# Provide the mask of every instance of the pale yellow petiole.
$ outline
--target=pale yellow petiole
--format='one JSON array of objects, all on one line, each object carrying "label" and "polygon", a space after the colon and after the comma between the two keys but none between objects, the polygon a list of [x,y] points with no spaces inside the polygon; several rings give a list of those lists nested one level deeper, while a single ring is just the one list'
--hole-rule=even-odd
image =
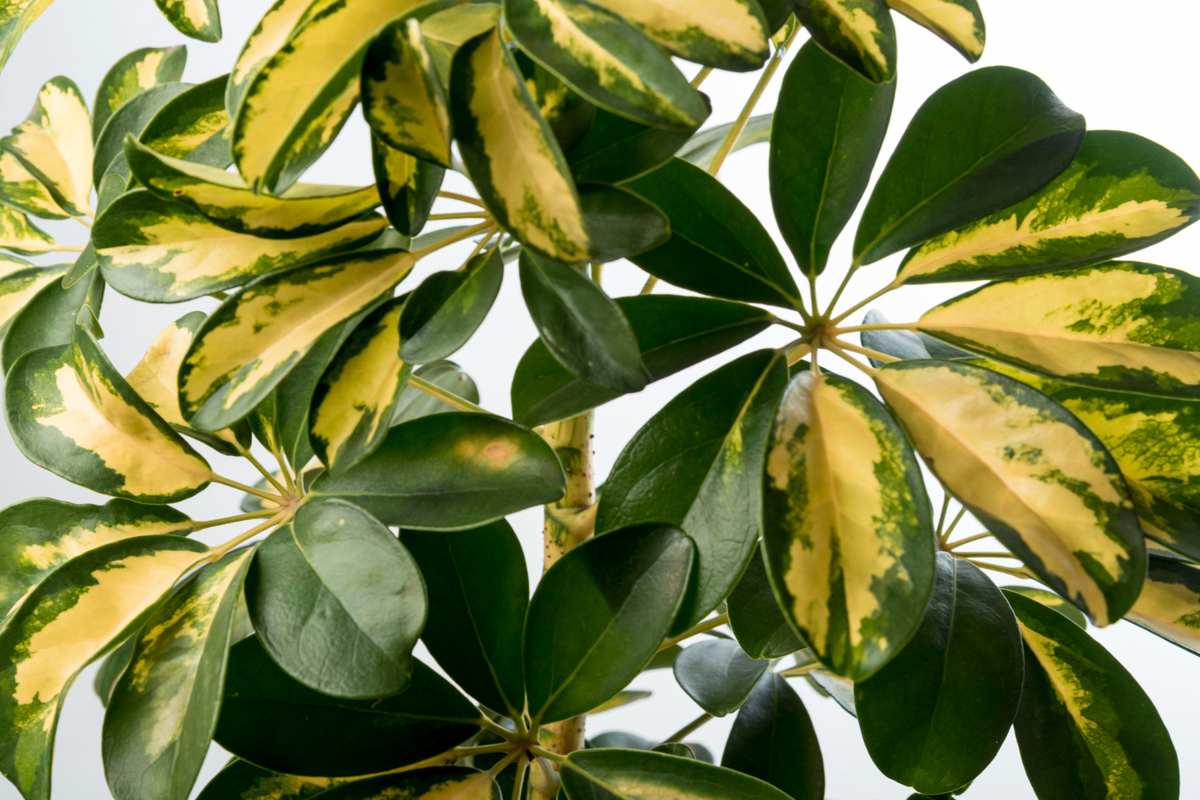
[{"label": "pale yellow petiole", "polygon": [[488,414],[487,410],[472,402],[440,387],[416,375],[409,375],[408,384],[414,388],[428,395],[440,400],[457,409],[463,411]]},{"label": "pale yellow petiole", "polygon": [[663,652],[685,640],[692,637],[715,629],[729,623],[729,618],[728,614],[722,614],[701,622],[685,631],[677,636],[671,638],[665,639],[656,652]]}]

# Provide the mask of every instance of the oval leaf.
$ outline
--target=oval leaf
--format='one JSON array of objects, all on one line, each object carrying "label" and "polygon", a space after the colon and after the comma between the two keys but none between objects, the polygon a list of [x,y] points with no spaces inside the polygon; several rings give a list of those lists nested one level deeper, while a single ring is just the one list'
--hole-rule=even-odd
[{"label": "oval leaf", "polygon": [[887,3],[883,0],[792,0],[796,15],[820,45],[870,80],[878,82],[889,81],[894,77],[896,61],[896,34]]},{"label": "oval leaf", "polygon": [[187,47],[177,46],[168,48],[141,48],[133,51],[120,58],[109,70],[101,80],[92,109],[92,135],[97,140],[107,121],[119,108],[139,94],[159,84],[180,81],[187,61]]},{"label": "oval leaf", "polygon": [[822,755],[813,725],[800,698],[781,676],[768,674],[762,677],[737,715],[729,735],[721,761],[722,766],[756,777],[774,786],[796,800],[819,800],[824,797],[825,776]]},{"label": "oval leaf", "polygon": [[217,0],[155,0],[162,13],[175,28],[187,36],[206,42],[218,42],[222,34]]},{"label": "oval leaf", "polygon": [[561,768],[562,780],[569,800],[662,800],[673,795],[694,800],[790,800],[789,796],[759,779],[731,770],[687,758],[637,750],[603,749],[579,750],[571,754]]},{"label": "oval leaf", "polygon": [[768,659],[781,657],[800,650],[806,646],[795,632],[779,605],[771,588],[761,552],[756,551],[745,571],[727,600],[727,610],[730,626],[738,643],[745,652],[755,658]]},{"label": "oval leaf", "polygon": [[103,196],[110,191],[105,185],[105,179],[118,174],[124,182],[128,183],[130,172],[124,153],[124,144],[128,137],[139,138],[152,121],[170,101],[185,93],[192,85],[186,83],[175,82],[157,85],[137,95],[116,111],[106,124],[96,142],[92,168],[92,180]]},{"label": "oval leaf", "polygon": [[689,646],[675,659],[673,669],[675,678],[680,687],[705,711],[714,716],[724,716],[740,708],[769,667],[768,662],[751,658],[734,641],[726,639],[706,640]]},{"label": "oval leaf", "polygon": [[151,120],[142,132],[139,141],[148,148],[162,155],[222,167],[228,166],[232,161],[228,136],[229,117],[223,101],[229,76],[223,75],[191,87],[168,101]]},{"label": "oval leaf", "polygon": [[457,271],[442,271],[429,276],[409,297],[400,318],[401,345],[400,352],[403,357],[415,363],[426,363],[446,358],[465,344],[476,331],[492,307],[500,290],[503,274],[503,264],[498,245],[472,257]]},{"label": "oval leaf", "polygon": [[596,109],[593,120],[584,133],[565,153],[572,173],[578,182],[619,183],[638,176],[667,162],[691,139],[694,129],[664,129],[632,121],[601,109]]},{"label": "oval leaf", "polygon": [[983,16],[976,0],[888,0],[889,6],[937,35],[957,50],[970,62],[976,62],[982,55],[986,40],[986,30]]},{"label": "oval leaf", "polygon": [[[66,277],[61,281],[53,281],[44,287],[12,318],[0,349],[0,369],[7,373],[21,356],[38,349],[69,344],[74,334],[77,318],[81,310],[87,308],[86,315],[98,318],[103,298],[104,284],[97,273],[93,272],[86,278],[67,288]],[[42,271],[50,272],[53,268]]]},{"label": "oval leaf", "polygon": [[746,71],[760,68],[769,56],[768,38],[772,32],[758,3],[753,0],[716,0],[700,5],[681,4],[670,0],[599,0],[596,4],[611,11],[636,25],[664,49],[685,59],[725,70]]},{"label": "oval leaf", "polygon": [[43,183],[25,167],[23,163],[11,152],[0,150],[0,201],[19,210],[39,217],[58,219],[71,216],[69,212],[63,210]]},{"label": "oval leaf", "polygon": [[364,115],[374,134],[392,147],[445,167],[450,166],[450,122],[447,96],[436,73],[419,24],[411,19],[392,23],[380,33],[367,51],[362,72],[362,98]]},{"label": "oval leaf", "polygon": [[85,215],[90,211],[91,179],[90,173],[93,157],[90,116],[86,104],[77,86],[69,79],[59,76],[47,81],[40,89],[34,106],[26,120],[16,127],[11,135],[0,142],[0,147],[14,154],[24,167],[44,185],[58,205],[73,216]]}]

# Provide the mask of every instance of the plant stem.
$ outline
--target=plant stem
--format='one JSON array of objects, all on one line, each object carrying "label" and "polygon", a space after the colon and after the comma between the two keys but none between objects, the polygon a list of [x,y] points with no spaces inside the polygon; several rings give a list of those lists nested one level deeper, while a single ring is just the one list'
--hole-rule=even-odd
[{"label": "plant stem", "polygon": [[442,401],[458,410],[477,413],[491,413],[480,406],[416,375],[410,374],[407,380],[409,385],[430,396]]},{"label": "plant stem", "polygon": [[966,508],[962,506],[940,537],[940,543],[944,545],[950,538],[954,530],[966,513]]},{"label": "plant stem", "polygon": [[277,490],[280,495],[285,496],[289,494],[291,487],[285,487],[252,453],[248,448],[244,447],[235,440],[233,446],[242,458],[246,460]]},{"label": "plant stem", "polygon": [[822,668],[820,662],[815,661],[804,665],[791,668],[782,671],[777,674],[781,677],[786,678],[799,677],[818,670]]},{"label": "plant stem", "polygon": [[590,271],[592,281],[598,285],[601,285],[605,266],[603,262],[595,262],[591,264]]},{"label": "plant stem", "polygon": [[273,433],[268,438],[267,446],[278,466],[279,474],[284,480],[289,493],[296,495],[301,494],[300,489],[301,482],[298,468],[294,475],[286,458],[282,453]]},{"label": "plant stem", "polygon": [[652,292],[657,284],[658,280],[657,276],[649,275],[640,292],[642,294],[648,294]]},{"label": "plant stem", "polygon": [[275,514],[270,519],[227,541],[210,552],[207,560],[211,562],[218,560],[235,548],[254,537],[287,521],[290,517],[292,512],[288,511]]},{"label": "plant stem", "polygon": [[850,326],[839,326],[834,328],[834,332],[839,335],[847,333],[870,331],[913,331],[917,328],[916,323],[878,323],[874,324],[870,324]]},{"label": "plant stem", "polygon": [[485,717],[481,717],[479,721],[480,727],[505,738],[510,739],[521,732],[510,730],[500,725]]},{"label": "plant stem", "polygon": [[692,637],[715,629],[730,622],[728,614],[722,614],[707,620],[703,621],[692,627],[675,637],[665,639],[658,649],[659,653],[667,650],[685,640]]},{"label": "plant stem", "polygon": [[993,535],[989,532],[982,532],[962,538],[954,542],[948,542],[944,545],[943,549],[948,552],[952,552],[958,548],[967,544],[991,537]]},{"label": "plant stem", "polygon": [[705,66],[691,79],[690,83],[693,88],[699,88],[703,83],[711,74],[713,70],[712,66]]},{"label": "plant stem", "polygon": [[438,196],[442,198],[453,200],[481,207],[485,207],[480,199],[467,195],[444,190],[438,192]]},{"label": "plant stem", "polygon": [[972,551],[970,552],[955,552],[954,554],[958,557],[966,559],[987,558],[1012,559],[1018,558],[1008,551]]},{"label": "plant stem", "polygon": [[895,362],[901,360],[896,357],[870,348],[866,348],[838,338],[836,341],[839,347],[873,358],[879,361],[889,362]]},{"label": "plant stem", "polygon": [[464,261],[460,270],[465,269],[478,254],[483,251],[489,242],[491,242],[498,232],[494,230],[489,232],[479,240],[472,251]]},{"label": "plant stem", "polygon": [[414,258],[419,259],[431,253],[450,246],[473,236],[492,227],[494,223],[489,219],[479,224],[469,227],[439,242],[410,252]]},{"label": "plant stem", "polygon": [[[835,325],[859,309],[899,287],[901,283],[895,279],[894,280],[874,293],[853,305],[848,309],[833,317],[831,322]],[[846,279],[848,281],[850,276],[858,267],[852,265]]]},{"label": "plant stem", "polygon": [[950,495],[948,491],[944,491],[942,504],[935,530],[938,537],[940,537],[943,530],[950,504]]},{"label": "plant stem", "polygon": [[678,742],[698,729],[714,718],[711,714],[705,712],[690,722],[685,725],[665,739],[663,743],[671,743]]},{"label": "plant stem", "polygon": [[512,791],[509,797],[513,800],[521,800],[524,787],[524,780],[530,765],[529,761],[526,757],[522,756],[518,759],[516,766],[516,771]]},{"label": "plant stem", "polygon": [[549,760],[556,763],[560,763],[565,760],[565,756],[555,752],[551,751],[539,746],[534,745],[530,747],[530,752],[535,756]]},{"label": "plant stem", "polygon": [[430,214],[427,219],[432,221],[439,220],[471,219],[476,218],[483,218],[489,216],[487,211],[482,211],[470,212],[436,213]]},{"label": "plant stem", "polygon": [[244,521],[273,517],[277,514],[277,510],[272,509],[235,515],[203,521],[194,522],[191,529],[194,532]]},{"label": "plant stem", "polygon": [[802,343],[790,348],[787,352],[787,361],[789,367],[793,366],[798,363],[806,356],[813,352],[812,346],[806,343]]},{"label": "plant stem", "polygon": [[852,355],[840,346],[831,342],[826,342],[825,347],[851,365],[868,374],[873,374],[878,371],[868,363],[863,361]]},{"label": "plant stem", "polygon": [[285,501],[284,497],[266,491],[214,473],[211,477],[212,482],[224,485],[256,496],[279,505],[283,505]]},{"label": "plant stem", "polygon": [[982,569],[997,572],[1019,578],[1036,580],[1035,576],[1027,570],[1020,568],[1013,568],[999,565],[991,564],[980,561],[971,560],[968,562]]}]

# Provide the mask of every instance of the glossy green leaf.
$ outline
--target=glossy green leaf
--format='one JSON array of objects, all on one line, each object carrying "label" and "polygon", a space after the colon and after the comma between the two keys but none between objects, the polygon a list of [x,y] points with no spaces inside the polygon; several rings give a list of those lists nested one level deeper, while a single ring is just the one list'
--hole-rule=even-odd
[{"label": "glossy green leaf", "polygon": [[633,121],[598,108],[591,124],[580,138],[564,154],[576,180],[581,182],[618,183],[637,177],[668,162],[692,137],[694,129],[661,128]]},{"label": "glossy green leaf", "polygon": [[592,185],[580,189],[580,201],[585,224],[591,238],[590,258],[595,262],[606,262],[635,256],[653,250],[668,241],[670,233],[670,222],[664,213],[653,204],[622,187]]},{"label": "glossy green leaf", "polygon": [[714,639],[699,642],[686,647],[675,660],[673,670],[676,681],[689,697],[706,712],[714,716],[724,716],[737,710],[745,702],[760,679],[768,669],[768,662],[749,657],[734,640]]},{"label": "glossy green leaf", "polygon": [[889,6],[937,35],[961,53],[968,61],[975,62],[982,56],[986,40],[986,28],[982,13],[976,0],[887,0]]},{"label": "glossy green leaf", "polygon": [[375,452],[344,472],[323,474],[313,483],[312,495],[343,498],[355,502],[387,524],[419,529],[452,530],[476,526],[525,508],[550,502],[562,496],[565,480],[556,455],[540,436],[507,420],[483,414],[456,412],[423,417],[395,426]]},{"label": "glossy green leaf", "polygon": [[671,236],[667,243],[630,259],[657,278],[687,289],[729,299],[791,307],[799,302],[798,291],[785,262],[762,225],[734,194],[706,172],[679,159],[673,161],[629,183],[627,188],[659,207],[670,220]]},{"label": "glossy green leaf", "polygon": [[571,754],[560,770],[568,800],[664,800],[673,796],[690,800],[789,800],[789,796],[761,780],[744,774],[691,759],[644,751],[612,749],[579,750]]},{"label": "glossy green leaf", "polygon": [[228,653],[243,581],[254,551],[243,548],[196,572],[157,609],[137,636],[132,659],[112,693],[104,719],[103,750],[106,778],[113,795],[121,800],[161,800],[188,797],[205,758],[217,720]]},{"label": "glossy green leaf", "polygon": [[527,618],[524,657],[529,712],[537,721],[551,722],[587,712],[621,691],[651,660],[678,613],[693,564],[695,547],[676,527],[652,524],[629,527],[586,541],[554,564],[542,579],[531,602]]},{"label": "glossy green leaf", "polygon": [[886,776],[926,794],[948,793],[970,783],[994,759],[1012,724],[1021,695],[1023,660],[1020,633],[1004,595],[976,566],[942,552],[938,557],[934,592],[917,633],[899,654],[871,678],[855,685],[855,704],[865,743],[874,763]]},{"label": "glossy green leaf", "polygon": [[345,698],[367,698],[394,695],[407,686],[412,668],[411,654],[426,618],[425,584],[415,561],[390,530],[356,506],[336,499],[319,499],[303,504],[292,521],[269,536],[257,550],[246,587],[247,604],[260,642],[276,663],[297,681],[322,694]]},{"label": "glossy green leaf", "polygon": [[222,33],[217,0],[155,0],[156,4],[170,23],[180,32],[190,37],[207,42],[216,42],[220,40]]},{"label": "glossy green leaf", "polygon": [[412,678],[404,692],[383,699],[353,700],[334,698],[309,690],[285,674],[271,659],[255,636],[239,642],[231,648],[223,701],[215,739],[223,748],[259,766],[291,774],[315,773],[330,777],[362,775],[396,768],[439,754],[478,733],[478,711],[468,700],[432,670],[414,659]]},{"label": "glossy green leaf", "polygon": [[758,521],[761,508],[760,470],[766,457],[771,421],[786,384],[786,360],[777,352],[761,350],[742,357],[695,382],[650,419],[629,442],[619,456],[601,493],[596,528],[601,533],[643,522],[664,521],[679,526],[697,545],[697,571],[672,632],[679,632],[699,621],[729,595],[751,557],[759,537]]},{"label": "glossy green leaf", "polygon": [[896,67],[896,36],[886,0],[793,0],[793,7],[797,17],[821,46],[871,81],[885,82],[894,79]]},{"label": "glossy green leaf", "polygon": [[124,156],[124,147],[127,137],[139,138],[152,120],[156,117],[166,104],[193,86],[187,83],[171,82],[156,85],[138,94],[115,111],[97,137],[92,166],[92,179],[98,190],[106,173],[118,168],[117,164]]},{"label": "glossy green leaf", "polygon": [[1084,134],[1084,118],[1065,107],[1037,76],[1009,67],[989,67],[970,72],[938,89],[918,110],[874,188],[858,228],[854,245],[855,261],[865,265],[1028,197],[1062,172],[1076,155]]},{"label": "glossy green leaf", "polygon": [[883,83],[869,82],[830,55],[814,41],[804,45],[786,72],[774,121],[769,162],[771,195],[776,217],[783,235],[802,270],[816,275],[823,271],[834,242],[854,212],[866,188],[888,126],[896,87],[894,79]]},{"label": "glossy green leaf", "polygon": [[1174,800],[1180,796],[1179,765],[1174,745],[1150,699],[1120,663],[1086,633],[1058,613],[1026,597],[1007,596],[1018,618],[1025,647],[1025,680],[1015,724],[1016,736],[1027,775],[1039,800],[1099,800],[1103,798],[1136,797],[1146,800]]},{"label": "glossy green leaf", "polygon": [[732,631],[741,649],[753,657],[764,659],[778,658],[798,651],[805,647],[781,609],[770,585],[761,553],[756,551],[742,576],[727,599],[727,610]]},{"label": "glossy green leaf", "polygon": [[1138,598],[1145,570],[1145,546],[1126,484],[1108,450],[1076,417],[1046,395],[998,373],[960,362],[924,360],[892,363],[878,370],[874,376],[882,395],[938,478],[1011,552],[1019,557],[1042,581],[1083,609],[1097,625],[1106,625],[1120,618]]},{"label": "glossy green leaf", "polygon": [[84,553],[50,574],[27,595],[0,630],[0,770],[28,800],[49,800],[55,730],[66,694],[80,670],[138,627],[179,577],[203,557],[206,546],[180,536],[141,536],[113,542]]},{"label": "glossy green leaf", "polygon": [[139,140],[145,146],[162,155],[222,167],[228,166],[232,161],[228,136],[229,117],[224,104],[228,75],[223,75],[211,80],[195,85],[168,101],[151,120],[143,130]]},{"label": "glossy green leaf", "polygon": [[[479,403],[479,392],[473,379],[452,361],[436,361],[417,368],[413,373],[430,383],[472,403]],[[433,414],[457,411],[457,409],[438,398],[433,397],[425,392],[407,385],[401,392],[396,404],[391,424],[396,425]]]},{"label": "glossy green leaf", "polygon": [[780,603],[816,657],[832,671],[856,681],[865,680],[894,658],[919,627],[934,581],[933,523],[919,465],[905,434],[886,408],[864,388],[846,379],[804,371],[794,376],[776,412],[767,453],[761,468],[763,500],[763,551],[767,572]]},{"label": "glossy green leaf", "polygon": [[500,290],[504,268],[498,246],[472,257],[458,270],[433,273],[409,296],[400,318],[400,355],[413,363],[427,363],[446,358],[464,345],[477,330],[492,307]]},{"label": "glossy green leaf", "polygon": [[389,220],[396,229],[406,235],[416,235],[424,227],[444,177],[444,168],[391,147],[376,136],[372,136],[372,158],[376,180],[376,187]]},{"label": "glossy green leaf", "polygon": [[74,333],[76,317],[85,306],[98,319],[103,296],[104,284],[97,273],[93,273],[66,289],[60,280],[52,281],[38,291],[10,321],[0,349],[0,368],[6,374],[21,356],[38,349],[69,344]]},{"label": "glossy green leaf", "polygon": [[367,51],[362,72],[362,98],[364,115],[374,134],[391,147],[445,167],[450,166],[450,120],[446,93],[435,71],[432,59],[418,23],[410,19],[394,22],[382,30]]},{"label": "glossy green leaf", "polygon": [[146,90],[163,83],[177,82],[181,79],[187,59],[187,47],[178,46],[166,48],[140,48],[123,56],[112,66],[101,80],[92,108],[92,138],[97,140],[107,121],[115,112],[129,101]]},{"label": "glossy green leaf", "polygon": [[485,706],[515,718],[524,708],[523,631],[529,596],[529,579],[520,542],[508,522],[501,520],[482,527],[451,533],[403,532],[402,541],[417,561],[429,592],[429,615],[422,638],[435,660],[456,683]]},{"label": "glossy green leaf", "polygon": [[766,674],[759,681],[737,715],[725,746],[721,762],[722,766],[760,779],[774,786],[795,800],[820,800],[824,798],[825,776],[822,755],[813,725],[800,698],[784,679],[775,674]]},{"label": "glossy green leaf", "polygon": [[562,364],[585,381],[623,393],[637,391],[645,386],[649,378],[632,328],[618,305],[598,286],[577,268],[525,252],[521,254],[520,269],[522,294],[543,343]]},{"label": "glossy green leaf", "polygon": [[1200,567],[1177,559],[1152,554],[1149,558],[1147,579],[1140,597],[1127,616],[1129,620],[1193,653],[1200,655]]},{"label": "glossy green leaf", "polygon": [[11,135],[0,141],[0,147],[16,156],[26,170],[41,182],[61,208],[73,216],[86,214],[91,209],[89,172],[93,158],[93,146],[90,134],[91,124],[86,102],[76,85],[69,79],[59,76],[47,81],[40,89],[34,106],[28,117],[14,129]]}]

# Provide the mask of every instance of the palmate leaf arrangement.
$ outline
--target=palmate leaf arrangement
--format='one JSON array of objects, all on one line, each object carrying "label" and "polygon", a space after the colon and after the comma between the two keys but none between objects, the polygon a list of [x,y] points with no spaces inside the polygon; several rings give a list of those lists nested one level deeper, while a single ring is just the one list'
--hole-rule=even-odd
[{"label": "palmate leaf arrangement", "polygon": [[[1185,227],[1200,215],[1200,179],[1176,156],[1132,132],[1092,131],[1035,76],[1011,67],[980,67],[938,89],[917,112],[868,196],[841,289],[822,304],[815,279],[867,188],[890,118],[897,68],[893,10],[932,30],[974,62],[984,49],[984,22],[973,0],[527,0],[277,0],[226,77],[183,84],[184,48],[136,50],[111,68],[90,111],[72,81],[54,77],[0,149],[0,246],[21,255],[67,251],[29,218],[76,218],[92,229],[74,264],[48,267],[0,256],[6,420],[29,461],[113,499],[99,506],[30,499],[0,513],[0,770],[30,800],[49,798],[54,731],[65,693],[85,665],[102,658],[103,758],[110,791],[119,800],[188,798],[212,739],[235,755],[200,798],[489,798],[809,800],[825,793],[821,751],[794,682],[805,681],[856,715],[870,755],[885,775],[928,796],[966,791],[1013,727],[1034,795],[1043,800],[1179,797],[1177,752],[1147,694],[1087,630],[1125,619],[1200,653],[1200,283],[1180,270],[1120,259]],[[596,498],[591,465],[592,409],[741,344],[773,325],[795,330],[794,343],[729,359],[671,400],[629,441]],[[477,330],[512,267],[539,335],[514,369],[511,420],[482,409],[472,380],[449,359]],[[586,715],[645,697],[630,681],[666,667],[705,713],[663,743],[613,732],[585,739]],[[163,330],[131,373],[121,376],[99,346],[98,312],[105,290],[153,303],[217,298]],[[769,142],[771,200],[806,293],[761,223],[715,176],[734,148]],[[360,103],[371,129],[375,187],[299,183]],[[984,282],[906,324],[850,317],[884,294],[913,283]],[[762,73],[735,123],[702,130],[710,105],[698,88],[713,69]],[[546,573],[531,597],[521,546],[504,515],[545,504]],[[198,522],[170,507],[216,483],[245,490],[242,514]],[[158,0],[178,29],[201,39],[220,36],[215,0]],[[857,271],[907,249],[896,276],[860,303],[838,303]],[[0,59],[48,1],[0,2]],[[610,299],[601,267],[623,258],[650,274],[641,295]],[[720,765],[686,737],[710,718],[737,713]],[[246,458],[264,477],[249,487],[215,473],[195,445]],[[463,265],[405,284],[416,262],[465,239],[475,243]],[[752,117],[756,100],[786,62],[776,113]],[[441,190],[447,168],[466,174],[478,196]],[[213,548],[186,534],[241,524]],[[990,578],[1033,578],[1046,589],[999,587]],[[924,484],[933,480],[948,497],[935,515]],[[659,279],[691,294],[652,294]],[[420,639],[440,670],[411,654]],[[842,361],[859,371],[853,380],[828,369]],[[966,514],[980,529],[951,538]]]}]

